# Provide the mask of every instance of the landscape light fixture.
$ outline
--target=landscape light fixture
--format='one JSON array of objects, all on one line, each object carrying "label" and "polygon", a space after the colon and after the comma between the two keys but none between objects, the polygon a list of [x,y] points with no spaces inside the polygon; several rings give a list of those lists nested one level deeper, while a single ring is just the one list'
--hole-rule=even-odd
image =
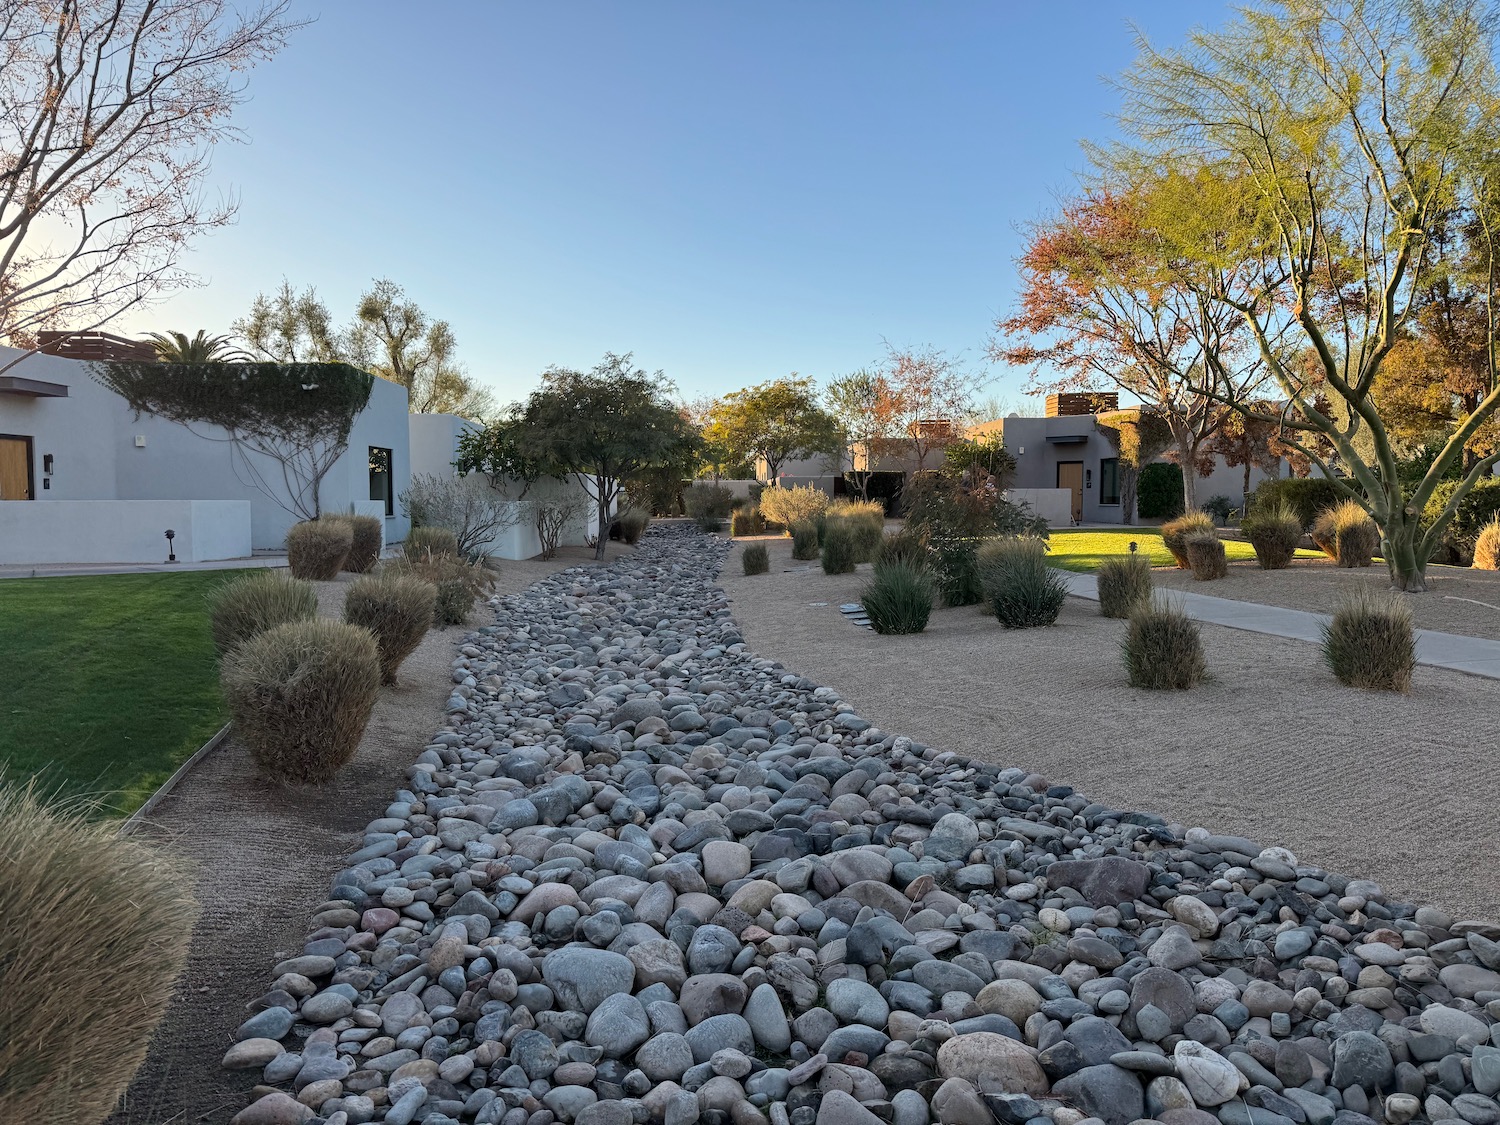
[{"label": "landscape light fixture", "polygon": [[168,528],[165,532],[165,536],[168,542],[169,548],[169,557],[166,561],[169,563],[174,563],[178,561],[175,555],[175,551],[173,542],[175,538],[175,531]]}]

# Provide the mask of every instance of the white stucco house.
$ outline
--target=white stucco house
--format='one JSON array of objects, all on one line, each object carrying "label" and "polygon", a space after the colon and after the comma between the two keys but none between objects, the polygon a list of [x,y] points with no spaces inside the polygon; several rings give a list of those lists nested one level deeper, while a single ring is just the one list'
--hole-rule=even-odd
[{"label": "white stucco house", "polygon": [[[91,376],[87,361],[0,347],[0,482],[0,564],[160,563],[168,557],[167,529],[176,533],[170,549],[185,562],[240,558],[282,548],[287,529],[302,517],[287,506],[279,467],[267,457],[235,448],[222,430],[188,427],[148,414],[137,417],[125,400]],[[407,391],[397,384],[375,378],[369,402],[355,421],[346,450],[322,480],[320,502],[324,513],[357,512],[382,518],[387,542],[403,540],[410,524],[397,501],[410,475]]]}]

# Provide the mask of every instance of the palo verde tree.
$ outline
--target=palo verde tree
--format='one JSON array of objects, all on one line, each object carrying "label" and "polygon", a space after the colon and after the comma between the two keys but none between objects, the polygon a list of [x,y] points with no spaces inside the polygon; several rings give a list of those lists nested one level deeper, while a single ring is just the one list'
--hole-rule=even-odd
[{"label": "palo verde tree", "polygon": [[764,461],[769,481],[777,482],[782,465],[792,459],[822,455],[831,459],[842,457],[842,436],[833,417],[821,406],[813,379],[793,376],[735,391],[713,404],[703,434],[705,441],[725,447],[733,459],[751,462]]},{"label": "palo verde tree", "polygon": [[245,72],[276,54],[297,24],[286,19],[287,0],[247,6],[226,0],[11,0],[0,15],[0,287],[0,337],[28,347],[41,329],[94,329],[136,304],[189,281],[180,257],[196,236],[231,221],[234,202],[213,201],[204,190],[214,143],[237,139],[231,113],[243,97]]},{"label": "palo verde tree", "polygon": [[300,519],[313,519],[321,515],[321,482],[346,450],[353,423],[368,403],[374,380],[368,373],[342,364],[177,363],[92,363],[89,370],[95,379],[124,398],[137,415],[148,413],[178,423],[205,439],[229,442],[241,478]]},{"label": "palo verde tree", "polygon": [[456,464],[460,472],[483,471],[496,480],[534,481],[543,476],[576,479],[595,504],[599,531],[595,557],[603,557],[611,513],[626,481],[655,467],[683,463],[693,456],[698,435],[672,400],[673,386],[659,371],[651,375],[633,366],[633,356],[609,354],[588,373],[553,366],[543,373],[541,386],[500,420],[462,442]]},{"label": "palo verde tree", "polygon": [[[1093,390],[1114,385],[1156,415],[1169,428],[1171,456],[1182,466],[1185,511],[1197,510],[1196,483],[1209,444],[1224,422],[1224,404],[1242,401],[1266,376],[1258,355],[1236,313],[1215,303],[1204,290],[1210,283],[1226,292],[1245,293],[1255,284],[1254,272],[1236,265],[1197,268],[1158,236],[1150,222],[1158,203],[1149,184],[1122,178],[1095,186],[1064,204],[1057,215],[1030,226],[1019,262],[1023,281],[1018,311],[998,322],[990,347],[991,359],[1031,367],[1034,390]],[[1204,284],[1191,284],[1195,272]]]},{"label": "palo verde tree", "polygon": [[[1158,229],[1210,265],[1234,257],[1251,260],[1263,283],[1249,292],[1203,291],[1240,317],[1291,410],[1281,419],[1299,449],[1377,522],[1392,583],[1403,591],[1424,591],[1426,564],[1467,491],[1495,465],[1500,453],[1475,456],[1443,511],[1427,522],[1423,512],[1436,487],[1500,406],[1500,384],[1495,377],[1494,237],[1500,222],[1500,107],[1492,55],[1495,19],[1484,0],[1287,0],[1248,8],[1221,30],[1195,32],[1180,50],[1145,45],[1124,78],[1126,143],[1107,154],[1116,166],[1177,168],[1186,183],[1205,173],[1239,186],[1238,198],[1212,221],[1231,235],[1214,247],[1198,238],[1205,207],[1163,209]],[[1472,217],[1484,282],[1484,371],[1482,393],[1459,415],[1423,477],[1410,486],[1402,479],[1399,452],[1376,388],[1383,368],[1410,327],[1429,281],[1452,267],[1442,252],[1442,232],[1458,212]],[[1315,361],[1311,373],[1276,343],[1283,333],[1295,334]],[[1318,441],[1329,442],[1348,477],[1338,477]],[[1318,408],[1321,393],[1333,409]]]}]

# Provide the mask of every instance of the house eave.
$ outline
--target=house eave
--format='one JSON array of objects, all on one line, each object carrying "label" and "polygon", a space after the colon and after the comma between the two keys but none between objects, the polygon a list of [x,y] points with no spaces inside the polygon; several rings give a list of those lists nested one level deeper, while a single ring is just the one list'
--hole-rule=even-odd
[{"label": "house eave", "polygon": [[69,397],[69,389],[67,385],[16,376],[0,376],[0,394],[9,394],[37,398],[62,398]]}]

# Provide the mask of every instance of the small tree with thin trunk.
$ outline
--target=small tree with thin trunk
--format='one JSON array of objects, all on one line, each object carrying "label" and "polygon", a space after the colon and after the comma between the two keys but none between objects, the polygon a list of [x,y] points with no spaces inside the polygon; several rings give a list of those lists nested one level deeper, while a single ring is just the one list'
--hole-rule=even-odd
[{"label": "small tree with thin trunk", "polygon": [[[868,453],[876,442],[890,437],[891,420],[882,410],[882,404],[889,400],[889,390],[882,373],[861,368],[853,373],[832,379],[824,392],[829,409],[838,426],[845,446],[864,449]],[[871,473],[868,469],[860,470],[852,464],[846,475],[861,499],[867,499]]]},{"label": "small tree with thin trunk", "polygon": [[877,446],[890,441],[905,446],[918,472],[925,470],[929,456],[962,436],[962,429],[970,414],[972,398],[981,380],[964,369],[959,361],[932,346],[897,348],[887,343],[887,355],[879,373],[873,424],[882,438],[873,443]]},{"label": "small tree with thin trunk", "polygon": [[456,465],[460,472],[480,470],[497,479],[536,480],[543,476],[575,478],[594,503],[598,530],[596,557],[603,558],[611,515],[626,480],[654,467],[683,462],[694,453],[698,435],[672,401],[673,387],[659,371],[652,375],[633,367],[633,356],[609,354],[588,373],[553,366],[543,373],[541,386],[525,402],[512,408],[509,416],[463,442]]},{"label": "small tree with thin trunk", "polygon": [[835,420],[820,404],[813,379],[794,376],[766,382],[726,395],[712,406],[704,433],[705,441],[726,448],[732,458],[751,462],[764,461],[770,482],[777,483],[782,465],[789,460],[819,455],[842,458],[842,436]]}]

